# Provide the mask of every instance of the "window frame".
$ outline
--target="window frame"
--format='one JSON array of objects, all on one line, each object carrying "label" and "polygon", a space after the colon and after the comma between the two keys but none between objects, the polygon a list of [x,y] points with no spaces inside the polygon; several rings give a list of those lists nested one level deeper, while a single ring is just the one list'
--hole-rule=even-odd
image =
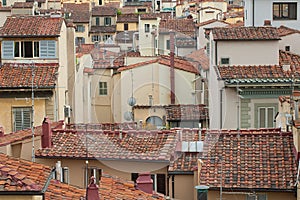
[{"label": "window frame", "polygon": [[[259,194],[256,193],[254,194],[246,194],[246,200],[257,200],[255,199],[260,200],[267,200],[268,198],[267,199],[267,194],[265,193],[257,193]],[[253,196],[250,196],[251,195]]]},{"label": "window frame", "polygon": [[170,50],[170,39],[166,40],[166,49],[169,50]]},{"label": "window frame", "polygon": [[85,26],[83,25],[77,25],[75,31],[78,32],[85,32]]},{"label": "window frame", "polygon": [[[25,107],[12,107],[12,116],[13,132],[20,131],[18,130],[23,130],[29,128],[31,128],[32,124],[32,107],[27,107],[23,106]],[[24,111],[29,112],[25,114],[29,114],[29,117],[30,118],[25,119],[25,117],[28,117],[28,116],[24,116]],[[17,117],[17,112],[20,112],[21,118],[22,119],[16,119]],[[21,124],[17,125],[18,122],[16,121],[21,120]],[[25,121],[26,120],[26,123]]]},{"label": "window frame", "polygon": [[128,31],[129,27],[128,23],[124,23],[124,31]]},{"label": "window frame", "polygon": [[84,185],[86,188],[89,183],[91,175],[92,176],[94,176],[96,181],[96,184],[99,185],[103,172],[103,169],[100,168],[95,166],[89,166],[84,168]]},{"label": "window frame", "polygon": [[[297,2],[273,2],[272,8],[273,20],[297,20]],[[285,14],[286,11],[288,16],[284,16]],[[287,10],[284,9],[285,6],[287,6]],[[277,9],[279,10],[276,10],[276,6],[278,6]]]},{"label": "window frame", "polygon": [[[220,65],[230,65],[230,58],[228,57],[221,57],[220,60]],[[223,62],[226,60],[227,61],[228,59],[228,62]]]},{"label": "window frame", "polygon": [[[278,105],[275,103],[255,103],[254,106],[255,112],[254,110],[255,128],[274,128],[276,124],[275,125],[274,118],[275,116],[278,111]],[[265,119],[264,126],[261,126],[261,122],[260,118],[261,116],[260,109],[264,109],[265,111]],[[268,109],[269,109],[271,108],[273,109],[273,113],[271,117],[271,119],[269,119],[268,115]],[[271,123],[272,121],[272,126],[269,127],[268,119]]]},{"label": "window frame", "polygon": [[108,83],[103,81],[100,81],[99,84],[99,96],[107,96],[108,94]]},{"label": "window frame", "polygon": [[104,25],[107,26],[111,26],[112,22],[112,21],[111,17],[104,17]]},{"label": "window frame", "polygon": [[96,26],[100,26],[100,18],[99,17],[95,17],[95,24]]},{"label": "window frame", "polygon": [[144,24],[145,33],[149,33],[150,31],[150,24]]},{"label": "window frame", "polygon": [[100,42],[101,40],[101,35],[92,35],[92,42]]}]

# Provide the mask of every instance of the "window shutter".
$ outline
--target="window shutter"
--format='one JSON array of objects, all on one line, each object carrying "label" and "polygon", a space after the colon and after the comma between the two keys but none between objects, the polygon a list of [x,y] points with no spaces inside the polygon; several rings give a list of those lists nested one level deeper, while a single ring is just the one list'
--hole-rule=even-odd
[{"label": "window shutter", "polygon": [[43,58],[55,58],[56,56],[56,41],[52,40],[44,40],[40,41],[40,57]]},{"label": "window shutter", "polygon": [[31,127],[31,110],[29,109],[24,109],[23,112],[23,129]]},{"label": "window shutter", "polygon": [[22,114],[21,110],[17,109],[16,110],[15,109],[13,113],[14,115],[14,129],[15,129],[14,131],[22,130]]},{"label": "window shutter", "polygon": [[2,58],[7,59],[13,59],[14,57],[14,41],[3,41],[2,44]]},{"label": "window shutter", "polygon": [[157,174],[157,192],[164,194],[166,194],[166,178],[165,174]]}]

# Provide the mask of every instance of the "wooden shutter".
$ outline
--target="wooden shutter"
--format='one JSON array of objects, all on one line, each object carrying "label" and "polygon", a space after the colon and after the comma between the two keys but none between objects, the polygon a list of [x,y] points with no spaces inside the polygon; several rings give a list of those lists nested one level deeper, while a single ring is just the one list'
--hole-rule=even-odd
[{"label": "wooden shutter", "polygon": [[5,59],[13,59],[14,57],[14,41],[3,41],[2,44],[2,58]]},{"label": "wooden shutter", "polygon": [[54,40],[43,40],[41,41],[40,42],[40,57],[43,58],[56,58],[56,41]]}]

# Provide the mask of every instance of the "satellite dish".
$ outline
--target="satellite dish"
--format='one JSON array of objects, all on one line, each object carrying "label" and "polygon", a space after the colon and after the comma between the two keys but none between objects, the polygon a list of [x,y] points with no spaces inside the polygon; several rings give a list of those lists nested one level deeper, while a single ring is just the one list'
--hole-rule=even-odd
[{"label": "satellite dish", "polygon": [[136,99],[134,97],[130,97],[128,100],[128,105],[133,106],[136,104]]},{"label": "satellite dish", "polygon": [[133,118],[132,112],[128,111],[127,110],[124,114],[124,119],[127,121],[131,121]]}]

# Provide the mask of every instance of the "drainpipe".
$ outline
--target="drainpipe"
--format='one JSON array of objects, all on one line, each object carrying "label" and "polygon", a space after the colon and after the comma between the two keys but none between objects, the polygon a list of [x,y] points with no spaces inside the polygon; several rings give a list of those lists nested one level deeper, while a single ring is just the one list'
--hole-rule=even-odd
[{"label": "drainpipe", "polygon": [[175,198],[175,194],[174,190],[175,186],[174,175],[172,175],[172,198]]},{"label": "drainpipe", "polygon": [[215,41],[215,65],[217,66],[218,65],[218,61],[217,48],[217,41]]},{"label": "drainpipe", "polygon": [[174,40],[175,34],[172,30],[170,33],[170,76],[171,92],[171,104],[175,104],[175,82],[174,77],[175,79],[174,62],[174,58],[175,42]]},{"label": "drainpipe", "polygon": [[252,9],[252,25],[254,28],[254,23],[255,15],[254,17],[255,12],[255,8],[254,10],[255,4],[255,0],[252,0],[253,4],[251,5],[253,6]]},{"label": "drainpipe", "polygon": [[222,129],[222,121],[223,115],[222,114],[223,108],[222,104],[223,104],[222,98],[223,100],[223,89],[224,88],[220,89],[220,129]]}]

